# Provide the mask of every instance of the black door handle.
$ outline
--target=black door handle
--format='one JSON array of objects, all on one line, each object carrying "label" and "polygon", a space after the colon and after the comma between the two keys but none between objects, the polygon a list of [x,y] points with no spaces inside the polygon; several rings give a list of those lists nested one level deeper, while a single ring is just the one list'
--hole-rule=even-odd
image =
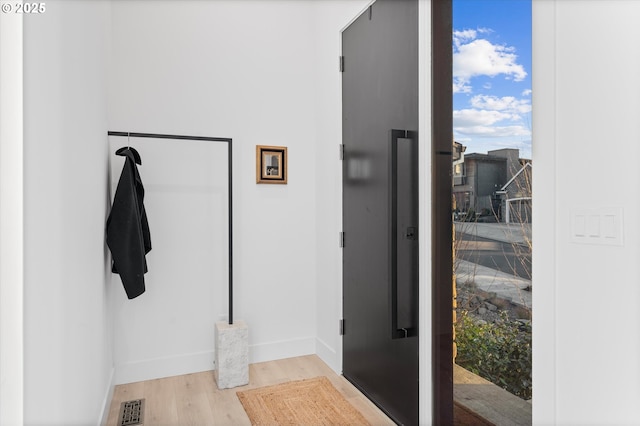
[{"label": "black door handle", "polygon": [[390,205],[391,209],[390,220],[391,245],[390,256],[391,270],[390,274],[391,294],[391,333],[393,339],[417,336],[417,322],[418,311],[417,307],[418,265],[418,229],[414,225],[418,220],[418,142],[416,133],[403,130],[394,130],[390,132],[391,139],[390,172]]}]

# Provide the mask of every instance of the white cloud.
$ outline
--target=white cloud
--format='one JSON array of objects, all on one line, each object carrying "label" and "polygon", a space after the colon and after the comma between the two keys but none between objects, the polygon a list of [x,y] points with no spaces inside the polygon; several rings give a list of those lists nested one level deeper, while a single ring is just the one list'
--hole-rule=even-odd
[{"label": "white cloud", "polygon": [[470,84],[466,81],[454,78],[453,81],[453,93],[470,93],[472,92],[472,88]]},{"label": "white cloud", "polygon": [[479,32],[484,33],[492,32],[489,29],[454,31],[453,74],[455,83],[454,88],[454,94],[462,91],[455,88],[466,88],[473,77],[482,76],[494,77],[503,74],[505,78],[520,81],[524,80],[527,74],[522,65],[518,64],[515,48],[503,45],[492,44],[489,40],[475,38]]},{"label": "white cloud", "polygon": [[527,113],[531,111],[531,105],[529,99],[517,99],[511,96],[500,97],[485,95],[477,95],[472,98],[470,102],[472,107],[476,109],[485,109],[497,111],[505,111],[517,115]]},{"label": "white cloud", "polygon": [[479,125],[477,126],[458,127],[454,126],[454,131],[460,134],[479,137],[509,137],[530,136],[531,132],[525,127],[520,125],[504,126],[483,126]]},{"label": "white cloud", "polygon": [[515,81],[522,81],[527,75],[522,65],[516,63],[517,56],[513,47],[495,45],[484,39],[476,39],[466,44],[461,44],[457,50],[453,55],[453,74],[458,77],[469,78],[480,75],[494,76],[502,74],[513,77]]},{"label": "white cloud", "polygon": [[495,111],[471,109],[465,109],[453,111],[453,119],[454,127],[463,128],[478,126],[488,126],[503,120],[512,119],[512,114]]},{"label": "white cloud", "polygon": [[460,46],[462,43],[473,40],[477,37],[477,30],[467,29],[465,30],[454,30],[453,35],[453,41],[456,46]]},{"label": "white cloud", "polygon": [[[504,147],[516,147],[521,149],[521,154],[531,153],[531,131],[528,123],[531,110],[531,90],[519,87],[520,95],[516,94],[511,96],[479,95],[465,97],[466,108],[453,110],[453,123],[455,140],[466,144],[474,152],[483,152],[482,148],[489,150]],[[475,90],[474,77],[498,77],[517,82],[525,80],[528,74],[518,60],[515,48],[507,45],[494,44],[488,40],[489,34],[494,31],[485,27],[472,30],[455,31],[453,37],[453,93],[472,94]],[[498,82],[494,80],[483,79],[481,91],[488,94]]]},{"label": "white cloud", "polygon": [[519,100],[513,97],[500,97],[481,95],[473,97],[470,102],[473,108],[457,110],[453,110],[453,123],[455,135],[464,135],[470,138],[477,137],[487,137],[498,138],[530,136],[532,131],[523,122],[523,115],[531,111],[531,106],[528,100]]}]

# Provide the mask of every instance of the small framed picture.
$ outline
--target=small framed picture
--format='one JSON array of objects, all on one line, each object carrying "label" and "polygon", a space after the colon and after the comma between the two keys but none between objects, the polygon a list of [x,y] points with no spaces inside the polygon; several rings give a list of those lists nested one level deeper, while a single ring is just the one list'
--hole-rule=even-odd
[{"label": "small framed picture", "polygon": [[287,184],[287,147],[257,145],[256,148],[256,183],[281,184]]}]

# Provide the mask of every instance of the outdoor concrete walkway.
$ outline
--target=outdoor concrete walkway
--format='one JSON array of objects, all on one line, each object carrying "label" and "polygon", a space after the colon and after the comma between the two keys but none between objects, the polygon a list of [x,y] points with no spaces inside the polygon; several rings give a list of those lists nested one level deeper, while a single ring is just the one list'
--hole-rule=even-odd
[{"label": "outdoor concrete walkway", "polygon": [[521,243],[525,244],[531,241],[531,223],[521,224],[489,223],[459,222],[454,222],[456,231],[480,237],[492,239],[498,241],[513,243]]},{"label": "outdoor concrete walkway", "polygon": [[[532,307],[532,292],[523,290],[531,285],[531,280],[525,279],[487,267],[463,260],[456,260],[455,269],[456,276],[459,284],[473,282],[482,290],[493,293],[516,304],[530,308]],[[531,240],[531,224],[478,223],[460,222],[454,222],[456,231],[476,236],[509,243],[528,244]]]}]

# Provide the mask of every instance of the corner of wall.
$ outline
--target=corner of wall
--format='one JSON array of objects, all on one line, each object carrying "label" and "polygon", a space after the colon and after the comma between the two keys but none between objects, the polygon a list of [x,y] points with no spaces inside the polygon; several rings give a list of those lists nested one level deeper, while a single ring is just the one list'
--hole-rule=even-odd
[{"label": "corner of wall", "polygon": [[24,331],[23,324],[23,287],[24,283],[23,262],[23,232],[24,228],[23,215],[23,98],[22,90],[23,82],[23,35],[22,14],[1,13],[0,18],[0,106],[0,236],[0,324],[0,424],[23,424],[24,383],[23,374],[24,369],[23,354]]},{"label": "corner of wall", "polygon": [[110,290],[105,280],[108,264],[104,236],[105,215],[108,203],[105,182],[107,173],[105,145],[107,141],[106,84],[106,62],[109,27],[109,2],[61,2],[34,19],[25,19],[23,64],[24,124],[24,416],[24,423],[73,424],[94,424],[102,418],[112,387],[113,356],[112,351]]},{"label": "corner of wall", "polygon": [[348,2],[313,2],[313,14],[315,33],[315,102],[316,186],[316,262],[317,266],[315,299],[316,309],[315,342],[316,354],[335,371],[340,373],[342,369],[342,342],[337,323],[342,317],[342,254],[339,245],[339,235],[342,225],[342,165],[339,155],[339,147],[342,142],[341,113],[341,74],[338,67],[338,59],[341,54],[341,31],[354,19],[362,13],[372,1],[366,0]]}]

